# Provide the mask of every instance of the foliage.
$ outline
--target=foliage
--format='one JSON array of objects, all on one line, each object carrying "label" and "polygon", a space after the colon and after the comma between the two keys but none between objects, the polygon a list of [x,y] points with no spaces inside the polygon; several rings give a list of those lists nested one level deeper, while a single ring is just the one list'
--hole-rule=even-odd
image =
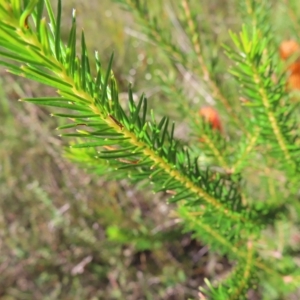
[{"label": "foliage", "polygon": [[[64,131],[60,136],[72,138],[71,147],[66,152],[66,156],[94,172],[109,179],[126,179],[147,186],[152,185],[152,190],[170,195],[168,203],[176,203],[176,214],[180,219],[185,231],[193,233],[194,237],[209,246],[211,251],[227,257],[233,264],[230,274],[220,282],[207,282],[207,288],[201,291],[211,299],[247,299],[250,290],[258,289],[266,300],[270,291],[279,299],[299,287],[300,274],[292,244],[293,236],[289,236],[280,250],[273,243],[283,224],[292,230],[298,229],[300,207],[298,199],[299,187],[298,183],[300,150],[299,144],[298,99],[286,89],[284,67],[276,53],[277,43],[270,18],[268,1],[245,1],[241,6],[244,23],[239,34],[230,32],[232,43],[227,40],[222,40],[226,54],[234,64],[230,73],[238,80],[228,79],[228,90],[224,70],[229,60],[219,58],[220,49],[212,48],[213,40],[205,41],[201,39],[196,4],[181,0],[181,6],[159,6],[152,12],[146,1],[130,0],[117,0],[123,7],[132,12],[142,26],[146,36],[167,56],[170,74],[158,73],[155,79],[162,87],[163,92],[169,100],[166,107],[188,121],[190,126],[190,140],[176,138],[176,126],[154,102],[150,104],[144,93],[137,100],[130,85],[125,107],[121,102],[113,68],[113,54],[104,69],[96,52],[91,65],[84,35],[82,31],[79,51],[76,42],[76,10],[72,15],[72,23],[66,44],[61,40],[61,1],[58,1],[56,17],[49,1],[30,1],[6,0],[0,4],[0,63],[10,72],[57,89],[57,96],[36,97],[23,97],[22,101],[56,108],[53,116],[69,120],[57,128]],[[227,132],[215,130],[208,119],[200,117],[188,95],[187,87],[181,83],[180,72],[187,74],[201,86],[200,97],[214,101],[227,120]],[[152,245],[149,233],[141,227],[133,232],[111,221],[106,232],[109,240],[121,243],[133,238],[135,247],[139,250],[160,248],[161,242]],[[165,11],[176,11],[176,17],[170,13],[175,29],[171,28],[170,24],[161,22],[165,16]],[[188,41],[188,47],[184,47],[180,40],[176,40],[174,30],[179,30]],[[238,102],[237,87],[243,104]],[[43,16],[45,8],[47,12],[47,19]]]}]

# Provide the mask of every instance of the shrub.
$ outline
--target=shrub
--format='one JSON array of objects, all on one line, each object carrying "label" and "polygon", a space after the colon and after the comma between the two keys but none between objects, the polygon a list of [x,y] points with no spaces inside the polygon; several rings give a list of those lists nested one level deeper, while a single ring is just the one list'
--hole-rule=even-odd
[{"label": "shrub", "polygon": [[[133,183],[151,184],[154,193],[163,192],[169,195],[169,203],[176,203],[176,213],[187,232],[193,232],[194,237],[209,246],[209,250],[228,258],[232,265],[230,274],[218,282],[206,280],[206,287],[201,287],[200,299],[247,299],[256,288],[264,299],[281,299],[299,288],[300,276],[297,256],[299,249],[299,164],[300,160],[298,108],[299,98],[286,87],[286,68],[279,55],[280,32],[271,18],[277,7],[267,1],[244,1],[238,4],[231,3],[240,13],[243,23],[240,29],[234,28],[229,33],[231,43],[227,38],[225,27],[217,19],[198,19],[205,16],[206,6],[201,11],[193,1],[183,0],[173,6],[158,5],[153,11],[147,1],[125,0],[117,1],[126,9],[132,12],[147,37],[167,59],[161,72],[150,74],[159,85],[161,92],[155,101],[149,101],[144,93],[138,99],[129,85],[126,105],[120,100],[117,81],[113,69],[113,54],[104,69],[96,52],[92,64],[86,45],[85,36],[82,31],[79,52],[76,41],[76,11],[73,11],[71,28],[66,44],[61,40],[61,0],[55,17],[49,1],[5,1],[0,3],[0,63],[11,73],[51,86],[57,90],[57,96],[23,98],[22,101],[54,107],[53,116],[72,120],[60,126],[61,136],[74,138],[65,154],[72,160],[109,180],[126,179]],[[164,114],[168,110],[176,120],[184,120],[189,127],[189,137],[177,138],[175,123]],[[111,224],[107,232],[110,239],[122,242],[130,238],[130,233]],[[142,249],[149,249],[149,241],[140,234],[137,245]],[[208,116],[199,103],[217,107],[209,109],[215,116]],[[44,3],[47,11],[47,22],[44,16]],[[167,13],[172,23],[165,21]],[[207,34],[210,29],[214,34]]]}]

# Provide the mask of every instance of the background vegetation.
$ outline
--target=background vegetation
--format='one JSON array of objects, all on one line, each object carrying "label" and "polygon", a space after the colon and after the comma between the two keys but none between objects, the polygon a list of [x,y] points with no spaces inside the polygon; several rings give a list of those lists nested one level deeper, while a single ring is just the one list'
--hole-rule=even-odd
[{"label": "background vegetation", "polygon": [[[198,285],[203,285],[205,276],[215,281],[225,277],[231,266],[226,257],[208,252],[208,248],[192,238],[191,233],[183,233],[178,218],[171,205],[166,205],[166,194],[154,195],[142,186],[132,186],[126,180],[116,183],[87,173],[61,156],[63,140],[53,134],[60,121],[49,117],[48,109],[17,102],[18,98],[39,95],[54,95],[53,90],[9,75],[1,68],[0,126],[0,207],[0,299],[183,299],[198,297]],[[88,48],[92,50],[97,49],[103,62],[107,61],[111,51],[115,51],[114,73],[118,76],[119,89],[126,94],[128,82],[132,82],[136,93],[145,92],[158,115],[164,113],[172,104],[171,92],[162,90],[160,79],[165,74],[169,79],[177,75],[169,69],[169,59],[157,47],[153,47],[134,20],[132,16],[110,1],[71,1],[63,0],[63,8],[66,32],[70,25],[71,8],[76,7],[79,25],[85,29]],[[240,29],[241,17],[237,14],[238,0],[215,1],[206,2],[199,14],[203,27],[204,52],[217,57],[221,56],[224,60],[217,60],[217,78],[220,88],[228,93],[236,93],[230,80],[223,81],[228,61],[219,45],[229,42],[228,28]],[[290,38],[299,39],[296,28],[299,17],[299,9],[291,3],[275,0],[272,7],[274,16],[272,25],[278,34],[277,39],[278,47],[282,40]],[[183,90],[194,82],[195,88],[188,91],[191,104],[197,110],[204,105],[213,104],[197,84],[197,80],[182,71]],[[179,128],[177,135],[185,140],[188,130],[188,117],[184,118],[176,110],[170,110],[169,116],[176,120]],[[295,252],[299,251],[300,235],[296,227],[292,227],[293,232],[288,234]],[[252,188],[261,184],[262,180],[268,179],[265,173],[258,178],[254,174],[250,176]],[[228,133],[235,130],[231,120],[224,114],[221,122],[227,126]],[[169,20],[178,7],[169,5],[169,16],[165,16],[165,25],[169,26]],[[248,299],[260,299],[260,293],[252,290]],[[159,1],[152,1],[150,5],[153,10],[160,9]],[[189,47],[184,35],[181,39],[183,47]],[[237,113],[241,110],[237,96],[235,109]],[[299,299],[297,293],[289,295],[287,299]],[[196,144],[199,137],[193,136],[190,141]],[[270,297],[277,297],[276,292],[270,289]],[[285,228],[281,227],[284,241],[286,235]],[[291,17],[287,23],[285,15],[289,13]],[[252,196],[260,191],[251,190]]]}]

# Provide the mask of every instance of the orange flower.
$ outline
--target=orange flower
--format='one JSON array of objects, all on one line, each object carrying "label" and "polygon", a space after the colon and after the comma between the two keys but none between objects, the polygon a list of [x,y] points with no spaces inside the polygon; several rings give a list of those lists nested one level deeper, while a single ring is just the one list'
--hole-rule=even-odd
[{"label": "orange flower", "polygon": [[296,73],[293,73],[289,76],[287,84],[288,89],[293,90],[300,90],[300,75],[299,71],[298,73],[294,72]]},{"label": "orange flower", "polygon": [[[296,61],[291,63],[288,67],[289,75],[287,84],[287,88],[290,90],[300,90],[300,61],[298,58]],[[282,42],[279,48],[280,55],[281,59],[285,61],[286,60],[290,58],[293,54],[300,53],[300,46],[296,41],[292,40],[287,40]]]},{"label": "orange flower", "polygon": [[282,60],[286,60],[292,55],[298,51],[300,50],[300,46],[299,45],[296,41],[292,40],[287,40],[282,42],[279,48],[280,56]]},{"label": "orange flower", "polygon": [[206,107],[202,107],[199,111],[200,116],[204,119],[204,121],[210,124],[212,128],[212,129],[217,130],[220,132],[222,132],[222,127],[220,119],[218,113],[214,108],[207,106]]},{"label": "orange flower", "polygon": [[292,74],[300,74],[300,61],[297,61],[293,63],[288,67],[289,72]]}]

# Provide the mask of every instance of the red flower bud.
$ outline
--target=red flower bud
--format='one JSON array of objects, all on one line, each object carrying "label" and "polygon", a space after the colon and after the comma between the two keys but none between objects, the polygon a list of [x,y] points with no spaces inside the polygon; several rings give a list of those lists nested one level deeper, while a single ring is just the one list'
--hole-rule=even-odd
[{"label": "red flower bud", "polygon": [[211,125],[212,129],[217,130],[220,132],[222,132],[222,127],[220,119],[218,113],[214,108],[207,106],[206,107],[202,107],[199,111],[200,116],[204,119],[205,122]]},{"label": "red flower bud", "polygon": [[[287,69],[289,74],[287,82],[287,89],[290,90],[300,90],[300,64],[299,57],[298,59],[290,64]],[[300,55],[300,46],[296,41],[292,40],[286,40],[281,43],[279,50],[281,59],[286,60],[294,54],[298,52]]]}]

